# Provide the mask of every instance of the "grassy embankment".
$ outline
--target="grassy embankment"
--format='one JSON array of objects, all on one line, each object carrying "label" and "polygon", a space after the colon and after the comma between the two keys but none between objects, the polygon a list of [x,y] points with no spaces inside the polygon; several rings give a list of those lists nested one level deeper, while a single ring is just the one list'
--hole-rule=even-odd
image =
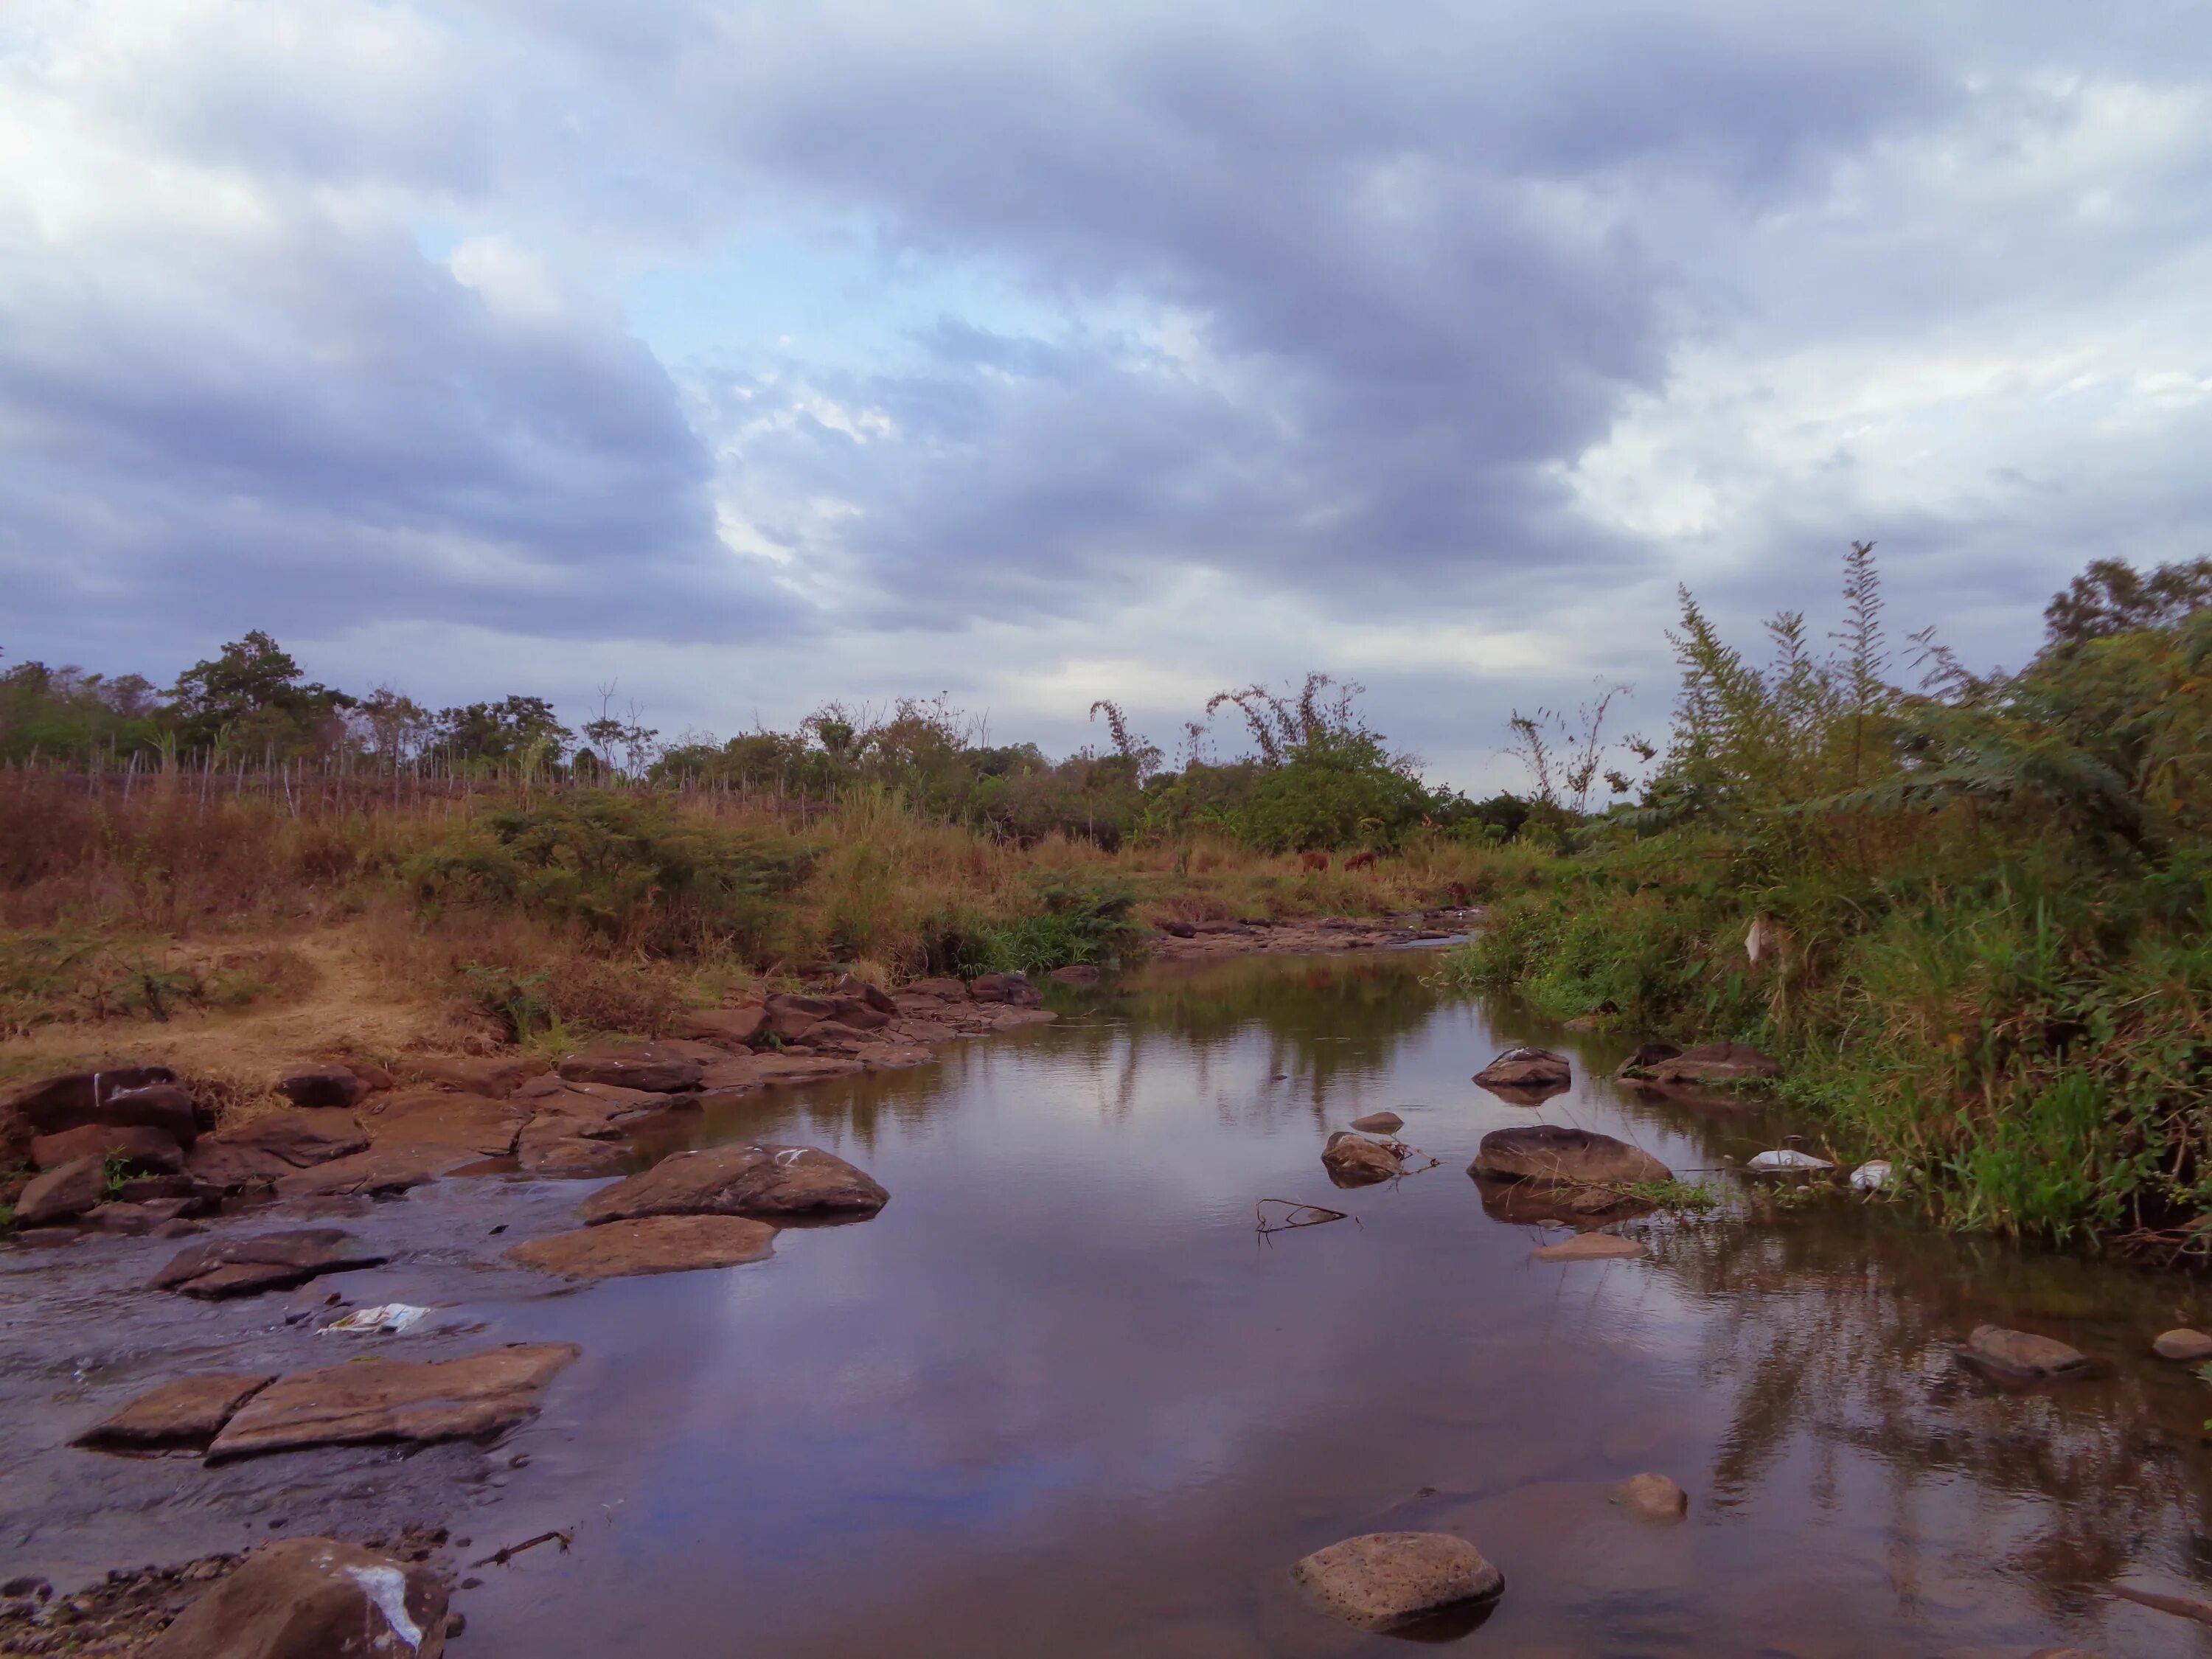
[{"label": "grassy embankment", "polygon": [[[2202,608],[2212,567],[2172,568],[2148,583],[2123,567],[2099,566],[2052,605],[2050,642],[2022,672],[1977,678],[1917,635],[1925,680],[1908,689],[1888,676],[1871,564],[1862,551],[1850,568],[1850,613],[1834,655],[1816,659],[1798,617],[1777,620],[1773,665],[1759,670],[1719,639],[1688,597],[1676,643],[1684,673],[1673,744],[1637,808],[1621,808],[1577,833],[1544,883],[1495,906],[1481,938],[1450,962],[1463,984],[1508,984],[1559,1017],[1598,1012],[1637,1036],[1750,1041],[1791,1063],[1785,1093],[1825,1118],[1838,1157],[1889,1156],[1935,1212],[1961,1226],[2130,1243],[2160,1254],[2212,1255],[2212,1233],[2191,1227],[2212,1208],[2212,611]],[[1755,963],[1746,945],[1755,923],[1765,947]]]},{"label": "grassy embankment", "polygon": [[120,787],[21,771],[0,775],[0,804],[11,829],[0,847],[0,1081],[95,1057],[172,1057],[250,1091],[286,1059],[349,1051],[368,1058],[501,1040],[562,1043],[594,1031],[658,1032],[685,1006],[706,1006],[828,958],[888,978],[1100,960],[1131,947],[1146,921],[1376,913],[1491,894],[1545,862],[1543,856],[1417,834],[1371,872],[1301,875],[1295,861],[1207,835],[1112,850],[1055,833],[1026,846],[914,813],[895,793],[863,787],[805,823],[711,792],[553,790],[390,795],[337,778],[204,799],[204,781],[185,775]]}]

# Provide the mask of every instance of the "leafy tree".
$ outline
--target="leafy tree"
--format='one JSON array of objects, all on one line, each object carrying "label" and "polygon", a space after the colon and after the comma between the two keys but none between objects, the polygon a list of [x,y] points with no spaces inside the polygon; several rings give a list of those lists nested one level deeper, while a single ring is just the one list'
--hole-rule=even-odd
[{"label": "leafy tree", "polygon": [[2171,626],[2212,604],[2212,558],[2162,564],[2146,575],[2122,560],[2095,560],[2048,605],[2045,613],[2047,640],[2051,647],[2062,647],[2149,629]]},{"label": "leafy tree", "polygon": [[357,699],[318,683],[304,683],[305,672],[266,631],[255,630],[225,646],[220,657],[198,662],[182,674],[171,691],[167,714],[181,748],[217,748],[287,755],[329,748],[343,737],[339,713],[354,706]]},{"label": "leafy tree", "polygon": [[434,745],[457,764],[494,769],[514,769],[527,772],[550,770],[573,740],[574,733],[559,721],[549,702],[535,696],[511,696],[496,702],[481,702],[444,709],[436,717]]}]

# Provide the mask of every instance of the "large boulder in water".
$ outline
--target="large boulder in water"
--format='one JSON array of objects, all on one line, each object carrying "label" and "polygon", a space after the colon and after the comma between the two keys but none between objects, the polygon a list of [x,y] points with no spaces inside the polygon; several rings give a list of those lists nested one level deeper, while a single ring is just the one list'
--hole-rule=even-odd
[{"label": "large boulder in water", "polygon": [[1668,1167],[1643,1150],[1611,1137],[1589,1130],[1551,1124],[1532,1124],[1494,1131],[1484,1136],[1469,1173],[1480,1176],[1544,1185],[1616,1186],[1672,1178]]},{"label": "large boulder in water", "polygon": [[1553,1090],[1567,1085],[1572,1078],[1570,1061],[1556,1053],[1530,1047],[1517,1047],[1503,1052],[1474,1077],[1474,1082],[1488,1088],[1522,1090]]},{"label": "large boulder in water", "polygon": [[1330,1134],[1321,1158],[1334,1184],[1346,1188],[1375,1184],[1396,1177],[1401,1171],[1401,1155],[1388,1145],[1360,1133],[1340,1130]]},{"label": "large boulder in water", "polygon": [[144,1650],[147,1659],[441,1659],[445,1650],[447,1590],[441,1577],[430,1568],[329,1538],[306,1537],[266,1545],[194,1602]]},{"label": "large boulder in water", "polygon": [[1292,1575],[1328,1610],[1359,1629],[1378,1632],[1395,1630],[1491,1601],[1503,1593],[1503,1574],[1468,1540],[1449,1534],[1402,1532],[1366,1534],[1345,1540],[1308,1555],[1296,1565]]},{"label": "large boulder in water", "polygon": [[652,1168],[596,1194],[579,1209],[583,1218],[592,1225],[642,1215],[722,1214],[768,1218],[857,1218],[874,1214],[889,1200],[887,1190],[849,1163],[818,1148],[769,1145],[734,1145],[674,1153]]}]

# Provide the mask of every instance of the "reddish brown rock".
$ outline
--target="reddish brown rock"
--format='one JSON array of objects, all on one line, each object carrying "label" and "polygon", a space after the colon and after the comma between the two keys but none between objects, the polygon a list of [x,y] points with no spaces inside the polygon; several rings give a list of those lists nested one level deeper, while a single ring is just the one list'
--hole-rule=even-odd
[{"label": "reddish brown rock", "polygon": [[2212,1361],[2212,1335],[2191,1328],[2179,1328],[2161,1334],[2153,1343],[2154,1352],[2161,1358],[2195,1364]]},{"label": "reddish brown rock", "polygon": [[305,1170],[295,1170],[278,1177],[274,1187],[279,1197],[372,1196],[400,1193],[430,1182],[458,1164],[473,1160],[467,1150],[445,1146],[422,1147],[405,1146],[378,1146]]},{"label": "reddish brown rock", "polygon": [[170,1261],[153,1279],[150,1288],[177,1290],[198,1297],[214,1299],[295,1286],[320,1274],[380,1266],[388,1256],[361,1245],[354,1237],[340,1229],[321,1228],[217,1239],[188,1248]]},{"label": "reddish brown rock", "polygon": [[182,1170],[185,1152],[174,1138],[162,1130],[142,1126],[91,1125],[33,1139],[30,1149],[32,1164],[40,1170],[53,1170],[82,1158],[117,1161],[120,1166],[133,1172],[171,1174]]},{"label": "reddish brown rock", "polygon": [[97,1157],[84,1157],[35,1177],[24,1188],[15,1204],[15,1224],[20,1228],[33,1228],[73,1220],[106,1200],[107,1176],[104,1161]]},{"label": "reddish brown rock", "polygon": [[895,1006],[902,998],[916,998],[940,1003],[955,1003],[969,1000],[968,986],[956,978],[939,977],[915,981],[901,988],[894,998]]},{"label": "reddish brown rock", "polygon": [[581,1352],[571,1343],[505,1346],[449,1361],[417,1362],[373,1358],[285,1376],[254,1396],[230,1419],[209,1449],[210,1462],[316,1445],[473,1439],[505,1431],[535,1413],[545,1385]]},{"label": "reddish brown rock", "polygon": [[187,1376],[159,1385],[136,1397],[120,1410],[77,1437],[72,1444],[106,1449],[142,1449],[179,1446],[205,1447],[246,1400],[274,1379],[269,1375],[217,1374]]},{"label": "reddish brown rock", "polygon": [[511,1100],[424,1088],[396,1094],[373,1103],[361,1114],[362,1125],[377,1151],[406,1149],[428,1152],[439,1149],[495,1158],[512,1154],[519,1132],[530,1115],[529,1109]]},{"label": "reddish brown rock", "polygon": [[1332,1182],[1341,1188],[1370,1185],[1395,1178],[1401,1172],[1401,1156],[1389,1146],[1364,1135],[1340,1130],[1330,1135],[1321,1158]]},{"label": "reddish brown rock", "polygon": [[1958,1351],[1960,1358],[1971,1367],[2003,1381],[2020,1382],[2075,1380],[2090,1374],[2090,1362],[2080,1351],[2053,1339],[1989,1324],[1976,1328]]},{"label": "reddish brown rock", "polygon": [[1469,1172],[1480,1176],[1547,1185],[1588,1185],[1614,1186],[1672,1178],[1668,1168],[1642,1149],[1593,1131],[1549,1124],[1533,1124],[1491,1132],[1483,1138]]},{"label": "reddish brown rock", "polygon": [[231,1191],[257,1182],[271,1182],[295,1170],[309,1168],[362,1152],[370,1145],[354,1114],[337,1109],[301,1109],[274,1112],[204,1138],[186,1158],[185,1169],[196,1178]]},{"label": "reddish brown rock", "polygon": [[842,1158],[812,1147],[772,1146],[724,1146],[672,1154],[655,1166],[592,1195],[579,1210],[586,1222],[595,1224],[641,1216],[682,1214],[745,1215],[758,1218],[866,1216],[878,1212],[889,1200],[882,1186]]},{"label": "reddish brown rock", "polygon": [[1552,1090],[1570,1084],[1571,1076],[1571,1064],[1565,1057],[1552,1052],[1527,1046],[1506,1049],[1474,1076],[1473,1081],[1486,1088]]},{"label": "reddish brown rock", "polygon": [[338,1065],[318,1064],[295,1066],[278,1080],[277,1090],[299,1107],[350,1109],[370,1093],[368,1085],[352,1069]]},{"label": "reddish brown rock", "polygon": [[1613,1487],[1608,1493],[1608,1501],[1625,1509],[1640,1519],[1664,1524],[1677,1522],[1684,1517],[1688,1505],[1688,1496],[1676,1482],[1664,1475],[1649,1472],[1637,1474]]},{"label": "reddish brown rock", "polygon": [[266,1545],[193,1602],[144,1650],[147,1659],[443,1659],[447,1616],[447,1587],[433,1568],[324,1537],[307,1537]]},{"label": "reddish brown rock", "polygon": [[830,1018],[839,1006],[835,999],[800,995],[777,995],[769,997],[765,1003],[762,1036],[787,1042],[803,1039],[812,1027]]},{"label": "reddish brown rock", "polygon": [[458,1092],[501,1099],[514,1091],[520,1085],[552,1070],[547,1061],[528,1054],[418,1056],[404,1068],[422,1084]]},{"label": "reddish brown rock", "polygon": [[969,984],[969,994],[977,1002],[1001,1003],[1018,1007],[1034,1007],[1042,1003],[1042,994],[1024,973],[1014,971],[981,975]]},{"label": "reddish brown rock", "polygon": [[552,1179],[600,1176],[619,1172],[634,1157],[632,1151],[618,1139],[602,1139],[585,1131],[594,1127],[556,1116],[533,1120],[520,1133],[515,1155],[522,1172]]},{"label": "reddish brown rock", "polygon": [[842,975],[833,988],[836,995],[843,999],[857,1000],[887,1016],[896,1015],[898,1011],[896,1003],[890,994],[878,986],[848,973]]},{"label": "reddish brown rock", "polygon": [[865,1069],[860,1060],[845,1057],[791,1053],[762,1052],[745,1057],[729,1060],[703,1069],[702,1085],[708,1102],[718,1093],[739,1094],[774,1085],[793,1084],[854,1073]]},{"label": "reddish brown rock", "polygon": [[1736,1043],[1719,1043],[1698,1048],[1649,1064],[1643,1069],[1652,1080],[1664,1084],[1714,1085],[1780,1078],[1784,1069],[1780,1062],[1754,1048]]},{"label": "reddish brown rock", "polygon": [[702,1068],[698,1060],[658,1044],[635,1044],[589,1048],[563,1060],[556,1070],[568,1081],[618,1086],[657,1093],[670,1093],[698,1089]]},{"label": "reddish brown rock", "polygon": [[1385,1110],[1364,1115],[1352,1121],[1351,1127],[1362,1133],[1394,1135],[1404,1127],[1404,1121],[1397,1113]]},{"label": "reddish brown rock", "polygon": [[1650,1067],[1679,1056],[1682,1051],[1674,1044],[1662,1042],[1646,1042],[1637,1047],[1618,1068],[1616,1076],[1623,1079],[1638,1079],[1648,1077]]},{"label": "reddish brown rock", "polygon": [[767,1020],[767,1011],[761,1004],[738,1007],[690,1011],[678,1018],[674,1025],[676,1035],[734,1048],[749,1047],[761,1033]]},{"label": "reddish brown rock", "polygon": [[1503,1576],[1471,1541],[1449,1534],[1399,1532],[1368,1534],[1346,1540],[1307,1556],[1297,1564],[1292,1574],[1323,1607],[1358,1629],[1377,1632],[1394,1630],[1492,1601],[1503,1592]]},{"label": "reddish brown rock", "polygon": [[195,1206],[193,1200],[169,1200],[143,1203],[111,1200],[94,1207],[81,1218],[82,1224],[96,1231],[125,1237],[135,1237],[161,1234],[167,1237],[167,1228]]},{"label": "reddish brown rock", "polygon": [[[55,1133],[93,1123],[126,1124],[149,1122],[126,1108],[121,1115],[111,1115],[108,1109],[114,1097],[157,1085],[174,1085],[176,1074],[167,1066],[141,1066],[65,1074],[20,1088],[0,1101],[0,1114],[13,1114],[33,1135]],[[197,1121],[188,1122],[180,1140],[188,1140],[197,1131]],[[185,1097],[186,1115],[191,1117],[189,1097]],[[150,1127],[172,1127],[159,1121]]]},{"label": "reddish brown rock", "polygon": [[506,1251],[507,1259],[538,1270],[573,1278],[601,1278],[716,1268],[761,1261],[771,1255],[776,1228],[762,1222],[727,1214],[645,1215],[520,1243]]}]

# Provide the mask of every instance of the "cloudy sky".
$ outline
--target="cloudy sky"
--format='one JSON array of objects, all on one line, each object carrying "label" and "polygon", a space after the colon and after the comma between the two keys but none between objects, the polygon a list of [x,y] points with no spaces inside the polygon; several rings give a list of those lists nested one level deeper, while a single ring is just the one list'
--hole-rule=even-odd
[{"label": "cloudy sky", "polygon": [[1458,783],[1512,781],[1497,753],[1510,708],[1576,700],[1598,676],[1636,684],[1642,725],[1662,726],[1670,683],[1662,629],[1683,581],[1738,629],[1784,605],[1829,617],[1844,544],[1878,541],[1899,629],[1932,621],[1978,662],[2021,659],[2051,591],[2093,556],[2154,561],[2212,552],[2212,15],[2194,0],[1504,4],[819,0],[8,0],[0,8],[0,649],[163,678],[250,627],[271,629],[322,679],[443,702],[530,691],[580,715],[609,681],[665,731],[790,723],[823,701],[939,692],[1059,752],[1085,740],[1091,699],[1115,696],[1164,740],[1217,688],[1321,668],[1365,682],[1376,723]]}]

